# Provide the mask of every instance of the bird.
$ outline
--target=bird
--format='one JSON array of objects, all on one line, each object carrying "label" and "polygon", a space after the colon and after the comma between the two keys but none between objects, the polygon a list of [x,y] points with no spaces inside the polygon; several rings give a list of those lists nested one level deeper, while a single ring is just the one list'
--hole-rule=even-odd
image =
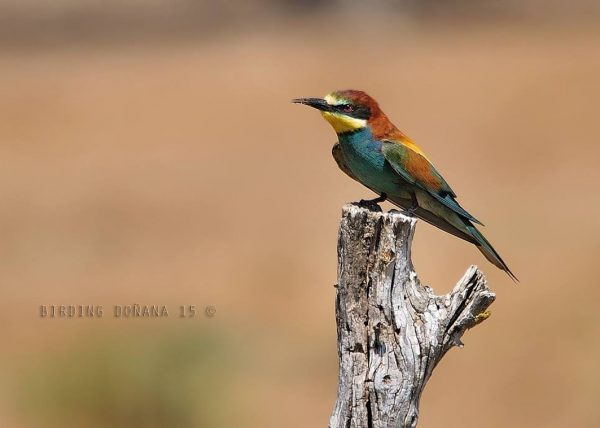
[{"label": "bird", "polygon": [[324,119],[332,126],[339,140],[333,145],[332,154],[340,169],[351,178],[380,195],[373,200],[361,200],[361,206],[388,201],[400,208],[409,216],[415,216],[440,229],[475,245],[490,262],[503,271],[514,281],[519,281],[497,252],[475,225],[484,225],[458,203],[456,194],[422,150],[412,140],[393,124],[380,107],[376,100],[363,91],[350,89],[331,92],[323,98],[293,98],[293,103],[306,105],[319,110]]}]

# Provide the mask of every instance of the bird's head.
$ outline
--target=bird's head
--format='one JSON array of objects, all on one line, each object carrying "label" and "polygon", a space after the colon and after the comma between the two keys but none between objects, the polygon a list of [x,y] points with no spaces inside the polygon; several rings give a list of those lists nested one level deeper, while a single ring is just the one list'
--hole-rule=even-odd
[{"label": "bird's head", "polygon": [[375,100],[363,91],[353,90],[343,90],[329,93],[323,99],[319,98],[303,98],[295,99],[291,102],[308,105],[319,110],[327,122],[331,124],[337,134],[341,134],[360,130],[372,124],[375,119],[380,118],[384,116]]}]

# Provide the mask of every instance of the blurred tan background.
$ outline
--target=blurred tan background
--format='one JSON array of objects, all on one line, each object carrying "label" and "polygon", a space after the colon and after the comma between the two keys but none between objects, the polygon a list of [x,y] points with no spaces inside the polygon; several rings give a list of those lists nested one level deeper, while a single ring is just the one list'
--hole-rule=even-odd
[{"label": "blurred tan background", "polygon": [[[420,427],[600,427],[600,324],[598,320],[600,235],[600,119],[600,8],[592,1],[469,2],[400,1],[358,2],[91,0],[1,0],[0,5],[0,331],[0,427],[324,427],[335,400],[337,377],[334,302],[337,225],[342,204],[373,195],[338,171],[329,150],[336,137],[316,112],[288,102],[296,96],[321,96],[334,89],[355,88],[371,92],[396,124],[421,145],[458,193],[462,204],[487,225],[484,231],[522,281],[517,286],[484,259],[475,248],[420,222],[416,236],[414,262],[422,280],[440,293],[448,291],[471,263],[481,266],[498,296],[491,319],[464,337],[465,348],[452,350],[438,367],[422,398]],[[39,305],[104,305],[103,319],[40,319]],[[113,319],[112,305],[169,305],[169,319]],[[197,305],[197,318],[178,319],[178,305]],[[203,315],[207,304],[217,308],[213,319]]]}]

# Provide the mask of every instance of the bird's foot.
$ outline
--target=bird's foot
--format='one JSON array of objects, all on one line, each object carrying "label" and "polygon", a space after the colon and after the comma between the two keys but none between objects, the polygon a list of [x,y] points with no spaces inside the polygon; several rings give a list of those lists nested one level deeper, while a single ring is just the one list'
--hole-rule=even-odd
[{"label": "bird's foot", "polygon": [[419,206],[412,206],[409,208],[407,208],[403,210],[403,214],[409,217],[413,217],[416,215],[414,215],[418,207]]},{"label": "bird's foot", "polygon": [[419,207],[417,197],[413,190],[410,194],[411,196],[411,205],[409,208],[405,208],[404,210],[404,214],[409,217],[414,217],[414,214],[418,208]]},{"label": "bird's foot", "polygon": [[387,195],[383,192],[380,196],[374,199],[368,200],[361,199],[357,204],[360,207],[381,212],[382,210],[378,203],[383,202],[387,199]]},{"label": "bird's foot", "polygon": [[359,206],[364,207],[375,205],[376,205],[381,202],[383,202],[387,200],[387,194],[383,192],[380,196],[374,199],[368,200],[361,199],[358,203]]}]

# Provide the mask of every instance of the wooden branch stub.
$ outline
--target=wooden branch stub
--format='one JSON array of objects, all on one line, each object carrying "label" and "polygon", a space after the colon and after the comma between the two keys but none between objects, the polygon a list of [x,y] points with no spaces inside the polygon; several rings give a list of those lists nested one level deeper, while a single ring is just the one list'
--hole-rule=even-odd
[{"label": "wooden branch stub", "polygon": [[487,310],[496,297],[488,288],[484,275],[474,266],[470,267],[451,293],[441,296],[434,295],[430,287],[421,285],[411,263],[411,245],[417,220],[395,211],[383,213],[377,207],[365,208],[349,203],[343,207],[338,239],[338,283],[336,301],[336,313],[339,361],[340,365],[337,401],[329,424],[331,428],[361,428],[416,427],[421,393],[434,368],[452,346],[462,346],[461,338],[464,332],[490,316]]}]

